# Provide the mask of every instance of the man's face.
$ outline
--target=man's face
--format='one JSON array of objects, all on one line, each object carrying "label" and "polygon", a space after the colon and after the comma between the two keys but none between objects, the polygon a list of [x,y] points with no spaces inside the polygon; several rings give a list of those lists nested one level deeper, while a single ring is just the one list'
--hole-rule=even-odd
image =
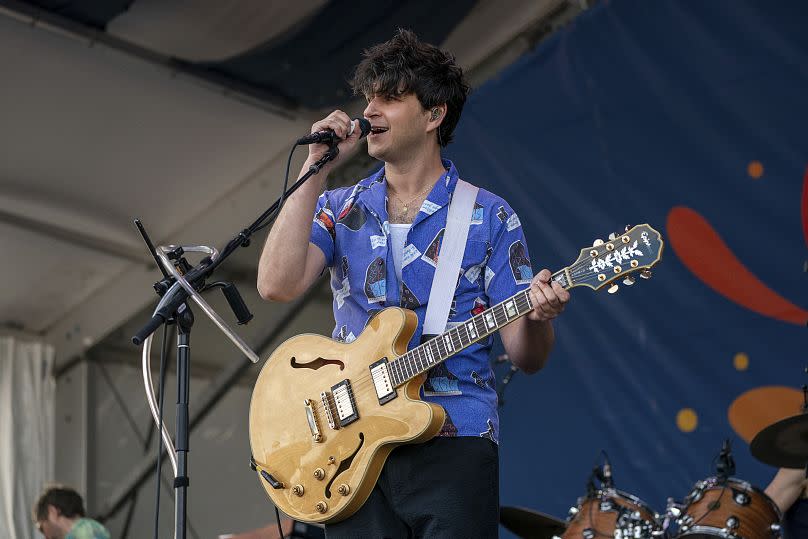
[{"label": "man's face", "polygon": [[61,530],[57,525],[58,512],[55,507],[49,505],[47,516],[44,520],[39,520],[36,524],[37,529],[41,532],[45,539],[63,539],[63,535]]},{"label": "man's face", "polygon": [[429,142],[434,137],[434,133],[426,131],[429,120],[429,115],[413,92],[399,96],[367,95],[368,103],[363,114],[371,123],[372,131],[368,137],[368,154],[375,158],[387,162],[394,162],[410,155],[412,151],[416,150]]}]

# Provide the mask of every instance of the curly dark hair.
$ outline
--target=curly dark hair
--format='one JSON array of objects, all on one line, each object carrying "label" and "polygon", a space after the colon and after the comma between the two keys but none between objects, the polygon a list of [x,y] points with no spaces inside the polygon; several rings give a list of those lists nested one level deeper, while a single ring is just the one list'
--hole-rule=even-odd
[{"label": "curly dark hair", "polygon": [[82,497],[74,490],[68,487],[60,486],[54,486],[47,489],[39,498],[33,508],[33,515],[35,522],[47,520],[48,506],[53,506],[58,510],[60,514],[68,518],[80,518],[85,516],[85,512]]},{"label": "curly dark hair", "polygon": [[453,140],[452,134],[458,122],[470,88],[464,79],[462,69],[457,65],[453,55],[433,45],[421,42],[412,31],[399,28],[397,34],[390,40],[364,50],[363,59],[357,67],[351,85],[355,95],[399,96],[414,93],[425,110],[445,103],[447,107],[446,115],[438,130],[438,141],[444,147]]}]

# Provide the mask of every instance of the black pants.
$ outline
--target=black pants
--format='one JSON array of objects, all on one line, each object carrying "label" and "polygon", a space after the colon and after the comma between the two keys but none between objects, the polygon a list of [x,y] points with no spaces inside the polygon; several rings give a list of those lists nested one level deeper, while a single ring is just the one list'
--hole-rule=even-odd
[{"label": "black pants", "polygon": [[326,538],[331,539],[377,538],[392,539],[429,538],[489,539],[497,537],[499,508],[498,485],[498,447],[487,438],[469,437],[439,437],[422,444],[400,446],[391,453],[369,498],[359,511],[344,521],[326,526]]}]

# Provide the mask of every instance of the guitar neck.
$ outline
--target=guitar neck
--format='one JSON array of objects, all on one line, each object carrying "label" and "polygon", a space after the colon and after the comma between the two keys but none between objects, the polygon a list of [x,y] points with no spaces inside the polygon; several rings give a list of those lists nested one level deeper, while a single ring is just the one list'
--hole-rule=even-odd
[{"label": "guitar neck", "polygon": [[[505,300],[476,315],[445,332],[414,348],[403,355],[389,362],[388,367],[394,386],[397,387],[416,377],[461,351],[475,342],[486,338],[506,325],[529,313],[533,307],[527,288]],[[551,280],[557,282],[565,289],[572,287],[568,266],[551,275]]]}]

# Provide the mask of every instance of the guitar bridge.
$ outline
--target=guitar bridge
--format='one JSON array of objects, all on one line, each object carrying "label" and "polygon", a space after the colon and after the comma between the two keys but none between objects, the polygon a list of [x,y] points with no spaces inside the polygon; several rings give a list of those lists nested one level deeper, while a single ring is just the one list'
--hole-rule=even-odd
[{"label": "guitar bridge", "polygon": [[397,393],[391,381],[387,358],[385,357],[371,364],[369,368],[376,393],[380,406],[397,397]]},{"label": "guitar bridge", "polygon": [[306,415],[307,420],[312,436],[313,442],[320,443],[323,439],[319,427],[315,413],[313,407],[312,401],[309,399],[305,399],[304,404]]},{"label": "guitar bridge", "polygon": [[337,414],[337,420],[340,427],[344,427],[357,420],[359,416],[350,382],[347,378],[331,387]]},{"label": "guitar bridge", "polygon": [[332,396],[330,392],[324,391],[320,394],[321,400],[326,416],[328,423],[331,428],[335,430],[339,428],[335,420],[335,415],[334,404]]}]

